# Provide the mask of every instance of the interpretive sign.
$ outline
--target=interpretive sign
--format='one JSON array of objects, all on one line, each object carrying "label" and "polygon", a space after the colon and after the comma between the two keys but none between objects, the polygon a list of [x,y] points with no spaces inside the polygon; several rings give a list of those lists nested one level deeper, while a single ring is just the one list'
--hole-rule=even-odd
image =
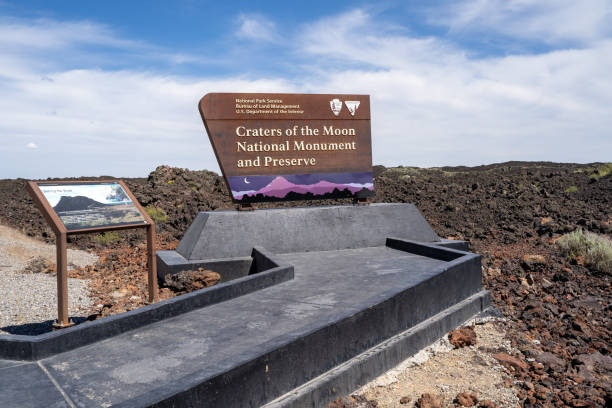
[{"label": "interpretive sign", "polygon": [[373,186],[369,95],[315,94],[213,93],[204,96],[199,103],[199,110],[233,201],[240,203],[267,201],[337,198],[346,197],[362,198],[374,195]]},{"label": "interpretive sign", "polygon": [[128,195],[122,185],[114,182],[100,182],[79,184],[75,183],[39,183],[38,187],[51,207],[59,217],[68,231],[93,228],[136,224],[140,225],[146,223],[145,218]]},{"label": "interpretive sign", "polygon": [[67,235],[133,228],[147,228],[147,254],[149,303],[157,300],[157,280],[154,243],[155,225],[122,180],[97,180],[95,181],[28,181],[27,188],[29,193],[56,235],[57,273],[58,308],[58,320],[54,327],[63,328],[71,326],[68,313],[67,270]]}]

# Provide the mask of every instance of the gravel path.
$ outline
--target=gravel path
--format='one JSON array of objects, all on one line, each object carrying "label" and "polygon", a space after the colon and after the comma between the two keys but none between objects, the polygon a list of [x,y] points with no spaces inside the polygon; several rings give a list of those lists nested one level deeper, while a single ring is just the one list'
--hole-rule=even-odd
[{"label": "gravel path", "polygon": [[[53,321],[57,319],[57,296],[56,276],[42,273],[26,274],[21,272],[31,259],[41,256],[55,264],[55,246],[43,243],[26,236],[11,228],[0,225],[0,334],[27,334],[31,335],[49,331]],[[71,317],[78,316],[87,316],[92,303],[88,295],[88,280],[68,278],[69,312]],[[68,249],[68,265],[84,266],[92,264],[98,260],[96,256],[84,251]]]},{"label": "gravel path", "polygon": [[521,404],[516,391],[512,386],[514,380],[508,371],[492,358],[492,354],[502,351],[511,354],[515,352],[509,341],[504,338],[505,332],[500,324],[486,319],[473,321],[477,339],[477,345],[456,349],[450,345],[447,335],[391,370],[362,387],[355,393],[364,396],[369,400],[375,399],[382,408],[412,408],[423,393],[428,393],[443,398],[445,406],[454,406],[453,401],[458,394],[465,392],[475,393],[480,401],[489,400],[499,407],[516,407]]}]

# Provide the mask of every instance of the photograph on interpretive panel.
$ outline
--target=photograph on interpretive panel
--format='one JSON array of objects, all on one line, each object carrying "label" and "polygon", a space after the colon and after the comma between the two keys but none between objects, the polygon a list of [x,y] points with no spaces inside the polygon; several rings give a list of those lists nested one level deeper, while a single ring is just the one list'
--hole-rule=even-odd
[{"label": "photograph on interpretive panel", "polygon": [[373,196],[373,172],[358,172],[353,173],[304,174],[283,175],[233,176],[228,177],[233,199],[239,202],[245,202],[316,199],[345,198],[357,198]]},{"label": "photograph on interpretive panel", "polygon": [[128,195],[120,183],[86,183],[82,184],[72,183],[37,184],[45,198],[69,231],[100,227],[106,227],[146,223],[145,219]]}]

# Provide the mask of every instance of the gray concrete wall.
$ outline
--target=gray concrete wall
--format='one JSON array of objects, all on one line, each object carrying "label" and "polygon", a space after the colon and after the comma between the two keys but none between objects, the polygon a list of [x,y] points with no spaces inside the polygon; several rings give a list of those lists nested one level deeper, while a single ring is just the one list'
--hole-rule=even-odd
[{"label": "gray concrete wall", "polygon": [[273,253],[282,253],[345,249],[378,246],[384,246],[388,236],[423,242],[440,242],[439,238],[418,210],[413,204],[386,204],[378,203],[366,205],[290,208],[258,210],[246,212],[226,211],[199,213],[178,246],[177,252],[188,260],[200,260],[250,256],[253,248],[260,245]]}]

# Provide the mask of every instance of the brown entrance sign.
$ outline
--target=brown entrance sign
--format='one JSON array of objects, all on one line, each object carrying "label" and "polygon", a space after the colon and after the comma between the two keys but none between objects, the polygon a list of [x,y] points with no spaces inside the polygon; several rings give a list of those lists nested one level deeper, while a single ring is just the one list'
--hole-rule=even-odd
[{"label": "brown entrance sign", "polygon": [[370,114],[370,99],[368,95],[314,94],[213,93],[204,96],[199,103],[199,110],[229,190],[235,202],[246,203],[261,201],[273,201],[348,197],[361,198],[373,196],[373,190]]},{"label": "brown entrance sign", "polygon": [[54,327],[61,328],[72,326],[68,314],[67,272],[67,235],[133,228],[147,228],[147,253],[149,302],[154,303],[157,298],[157,281],[154,243],[155,225],[125,184],[119,180],[106,180],[104,181],[46,181],[42,182],[28,181],[27,188],[29,193],[56,235],[58,310],[58,320]]}]

